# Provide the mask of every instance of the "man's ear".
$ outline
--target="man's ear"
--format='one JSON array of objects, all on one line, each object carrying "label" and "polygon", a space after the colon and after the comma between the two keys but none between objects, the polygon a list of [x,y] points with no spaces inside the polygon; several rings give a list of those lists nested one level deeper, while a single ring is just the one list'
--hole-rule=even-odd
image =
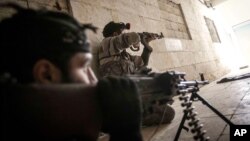
[{"label": "man's ear", "polygon": [[42,83],[42,84],[57,83],[61,82],[61,71],[53,64],[49,61],[45,59],[40,59],[42,60],[38,60],[35,64],[33,68],[33,76],[35,80],[35,82]]}]

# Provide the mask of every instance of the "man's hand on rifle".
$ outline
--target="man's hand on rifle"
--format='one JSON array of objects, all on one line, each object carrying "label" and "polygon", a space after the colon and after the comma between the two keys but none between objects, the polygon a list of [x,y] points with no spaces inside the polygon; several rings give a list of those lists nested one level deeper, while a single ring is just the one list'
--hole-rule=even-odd
[{"label": "man's hand on rifle", "polygon": [[149,50],[152,51],[152,47],[149,45],[149,41],[150,42],[153,40],[157,39],[157,38],[154,33],[144,32],[143,33],[139,33],[141,40],[141,42],[144,46],[145,47]]},{"label": "man's hand on rifle", "polygon": [[147,44],[153,40],[158,39],[154,36],[153,35],[152,33],[144,32],[142,33],[138,33],[141,39],[141,42],[143,45]]},{"label": "man's hand on rifle", "polygon": [[103,122],[102,126],[103,132],[110,134],[110,141],[129,141],[127,140],[134,141],[142,141],[142,138],[140,130],[141,124],[141,102],[139,94],[136,85],[132,80],[126,78],[109,77],[102,79],[98,82],[98,98],[102,114]]}]

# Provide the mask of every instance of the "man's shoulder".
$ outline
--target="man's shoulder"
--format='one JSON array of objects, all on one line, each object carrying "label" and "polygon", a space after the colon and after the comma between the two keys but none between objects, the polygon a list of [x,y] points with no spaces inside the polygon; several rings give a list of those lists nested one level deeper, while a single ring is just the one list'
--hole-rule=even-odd
[{"label": "man's shoulder", "polygon": [[108,42],[113,38],[111,37],[107,37],[105,38],[100,42],[103,43]]}]

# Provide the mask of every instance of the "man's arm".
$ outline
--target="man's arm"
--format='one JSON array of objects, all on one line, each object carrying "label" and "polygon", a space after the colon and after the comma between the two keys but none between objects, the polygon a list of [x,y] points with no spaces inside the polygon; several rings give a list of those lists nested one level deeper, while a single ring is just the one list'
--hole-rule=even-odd
[{"label": "man's arm", "polygon": [[127,48],[128,48],[132,45],[133,45],[137,44],[136,45],[140,43],[140,37],[137,33],[133,32],[129,32],[131,33],[125,33],[111,38],[109,44],[110,44],[109,47],[110,55],[114,55],[121,52]]}]

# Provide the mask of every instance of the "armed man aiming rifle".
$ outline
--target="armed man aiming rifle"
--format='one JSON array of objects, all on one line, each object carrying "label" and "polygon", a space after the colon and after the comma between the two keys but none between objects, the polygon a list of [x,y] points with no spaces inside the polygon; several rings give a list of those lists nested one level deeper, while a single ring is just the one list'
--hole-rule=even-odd
[{"label": "armed man aiming rifle", "polygon": [[[148,64],[149,58],[153,50],[153,49],[149,44],[149,42],[158,38],[163,38],[163,34],[159,35],[158,34],[145,32],[141,33],[132,32],[126,33],[122,31],[130,29],[130,24],[120,23],[116,23],[112,21],[107,24],[104,28],[103,33],[104,38],[100,44],[99,53],[99,63],[100,67],[99,72],[102,77],[112,75],[121,76],[129,74],[139,74],[143,72],[148,72],[152,70],[146,68]],[[139,51],[140,47],[140,41],[144,47],[141,56],[132,55],[125,50],[129,48],[133,51]]]},{"label": "armed man aiming rifle", "polygon": [[[152,40],[159,39],[164,37],[162,33],[160,35],[158,34],[146,32],[139,33],[133,32],[124,33],[124,30],[130,29],[130,23],[121,23],[116,23],[112,21],[105,25],[103,30],[103,34],[104,38],[100,44],[99,51],[99,72],[101,77],[110,76],[118,76],[139,75],[138,80],[142,76],[148,75],[151,69],[147,67],[151,53],[152,53],[153,49],[149,44]],[[143,110],[144,108],[143,115],[144,115],[143,120],[143,125],[148,125],[159,124],[163,115],[165,109],[167,109],[166,117],[163,123],[167,123],[171,122],[174,117],[175,111],[168,105],[165,103],[173,100],[171,99],[164,100],[153,97],[147,99],[149,100],[143,99]],[[144,47],[141,56],[132,55],[125,50],[130,48],[133,51],[140,51],[140,42]],[[155,85],[151,85],[150,88],[154,89]],[[142,81],[146,83],[148,82]]]}]

